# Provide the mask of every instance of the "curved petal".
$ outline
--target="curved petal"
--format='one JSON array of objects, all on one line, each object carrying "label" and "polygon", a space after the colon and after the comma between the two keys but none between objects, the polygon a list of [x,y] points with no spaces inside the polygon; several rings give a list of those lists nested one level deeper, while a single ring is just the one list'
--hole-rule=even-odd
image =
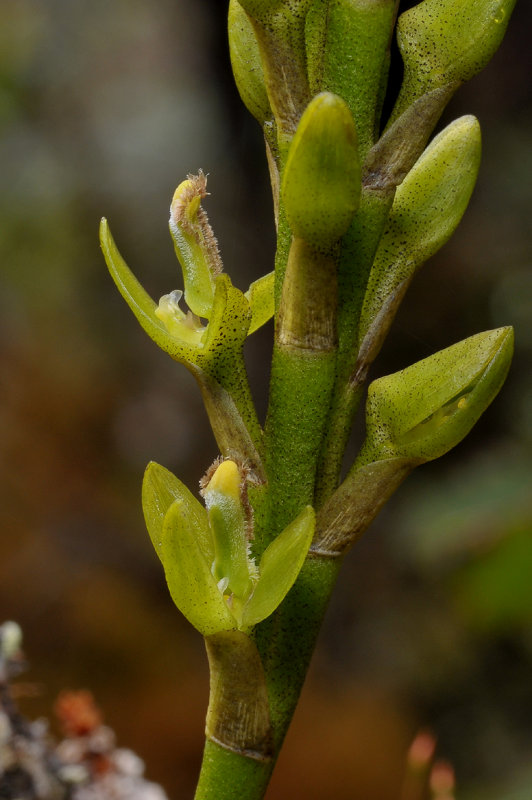
[{"label": "curved petal", "polygon": [[128,267],[118,250],[112,236],[106,219],[102,218],[100,226],[100,241],[105,260],[112,278],[121,294],[142,327],[154,342],[176,360],[184,363],[195,362],[197,349],[186,345],[170,334],[162,321],[156,316],[155,312],[157,305],[147,293]]}]

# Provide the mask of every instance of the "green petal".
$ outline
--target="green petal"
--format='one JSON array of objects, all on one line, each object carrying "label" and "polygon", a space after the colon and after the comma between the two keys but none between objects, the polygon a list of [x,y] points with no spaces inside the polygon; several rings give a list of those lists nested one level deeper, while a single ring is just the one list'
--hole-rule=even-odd
[{"label": "green petal", "polygon": [[236,622],[229,610],[211,572],[211,566],[206,560],[197,537],[197,529],[189,515],[188,505],[179,499],[171,505],[164,520],[161,550],[161,558],[171,596],[177,607],[196,629],[206,636],[217,632],[236,628]]},{"label": "green petal", "polygon": [[197,349],[184,344],[170,334],[164,324],[155,314],[157,306],[130,270],[120,254],[113,239],[106,219],[102,218],[100,226],[100,241],[105,260],[112,278],[121,294],[142,327],[155,343],[176,360],[185,363],[194,362]]},{"label": "green petal", "polygon": [[217,244],[206,214],[201,205],[202,198],[206,196],[207,177],[200,171],[197,176],[191,175],[178,186],[174,194],[170,209],[169,229],[173,240],[176,254],[182,268],[185,300],[191,311],[199,317],[210,319],[215,287],[215,276],[223,269]]},{"label": "green petal", "polygon": [[267,322],[274,315],[274,291],[275,273],[271,272],[252,283],[245,295],[250,305],[252,314],[248,335],[254,332]]},{"label": "green petal", "polygon": [[254,591],[244,608],[240,628],[245,629],[254,625],[268,617],[280,604],[296,580],[305,559],[313,537],[315,521],[315,515],[311,506],[307,506],[264,551],[259,566],[259,578]]},{"label": "green petal", "polygon": [[179,501],[188,515],[191,525],[196,531],[196,538],[206,561],[211,564],[214,558],[214,547],[210,530],[209,530],[206,510],[183,483],[171,472],[155,462],[150,462],[145,471],[142,488],[142,503],[146,525],[153,545],[160,559],[161,558],[164,520],[169,508],[175,501]]}]

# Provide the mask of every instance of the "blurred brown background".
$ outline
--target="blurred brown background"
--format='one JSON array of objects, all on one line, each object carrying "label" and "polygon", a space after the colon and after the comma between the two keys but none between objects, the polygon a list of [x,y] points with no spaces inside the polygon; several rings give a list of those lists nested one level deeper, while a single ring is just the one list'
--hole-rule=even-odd
[{"label": "blurred brown background", "polygon": [[[130,266],[155,297],[179,286],[178,270],[166,224],[172,191],[186,173],[201,168],[210,173],[207,209],[220,242],[226,268],[240,288],[271,268],[273,237],[267,175],[259,128],[244,110],[232,85],[225,38],[226,3],[210,0],[2,0],[0,7],[0,518],[0,619],[14,618],[23,626],[36,696],[21,701],[28,716],[48,715],[60,689],[91,687],[122,744],[131,746],[146,760],[148,776],[164,785],[172,799],[191,797],[201,752],[208,677],[201,639],[173,608],[143,525],[139,494],[142,471],[151,458],[163,463],[193,488],[217,453],[193,379],[146,338],[109,280],[97,243],[98,220],[104,213]],[[406,748],[419,727],[431,727],[439,738],[438,753],[454,761],[463,800],[524,800],[532,794],[532,558],[532,285],[531,6],[520,0],[503,47],[487,69],[459,92],[445,119],[476,113],[484,131],[484,162],[471,206],[452,242],[423,270],[410,292],[378,364],[378,373],[393,371],[480,330],[510,323],[516,326],[518,352],[504,392],[473,433],[452,455],[413,474],[348,560],[323,633],[311,674],[269,797],[352,800],[392,800],[398,796]],[[264,413],[269,329],[249,340],[249,368],[259,407]]]}]

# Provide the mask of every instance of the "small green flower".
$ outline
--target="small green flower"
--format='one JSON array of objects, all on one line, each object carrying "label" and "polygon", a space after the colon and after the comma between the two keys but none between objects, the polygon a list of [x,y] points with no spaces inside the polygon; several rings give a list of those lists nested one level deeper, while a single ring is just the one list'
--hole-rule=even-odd
[{"label": "small green flower", "polygon": [[280,604],[294,583],[306,557],[314,531],[314,510],[307,506],[265,550],[257,565],[250,553],[252,530],[251,510],[246,500],[245,477],[234,461],[228,459],[219,464],[203,486],[206,510],[171,472],[153,462],[148,465],[143,482],[143,506],[148,532],[164,568],[169,589],[176,606],[205,637],[223,630],[240,630],[245,632],[270,615]]},{"label": "small green flower", "polygon": [[[100,227],[100,241],[108,269],[120,292],[141,325],[153,340],[176,360],[188,366],[195,365],[206,369],[219,348],[221,339],[227,349],[233,346],[240,349],[246,337],[265,323],[273,314],[273,272],[255,281],[246,294],[235,288],[227,275],[222,273],[222,265],[215,238],[200,201],[206,194],[206,178],[201,172],[196,176],[189,176],[176,190],[171,205],[170,228],[183,273],[184,291],[175,290],[161,297],[159,304],[155,303],[131,272],[117,249],[106,220],[102,219]],[[188,306],[188,311],[181,310],[180,301],[183,296]]]}]

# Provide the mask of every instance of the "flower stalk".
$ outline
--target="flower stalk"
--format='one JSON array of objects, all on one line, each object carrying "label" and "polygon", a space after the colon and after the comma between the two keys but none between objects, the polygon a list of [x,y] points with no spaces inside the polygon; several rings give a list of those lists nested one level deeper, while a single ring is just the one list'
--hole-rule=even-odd
[{"label": "flower stalk", "polygon": [[[429,143],[440,115],[456,90],[487,63],[502,40],[515,0],[424,0],[397,18],[398,0],[229,0],[229,44],[235,80],[244,103],[263,128],[278,238],[275,269],[241,292],[226,273],[202,203],[208,194],[205,174],[189,175],[178,187],[171,203],[170,230],[183,275],[182,286],[163,295],[157,305],[147,294],[121,258],[104,219],[100,238],[108,268],[121,294],[148,335],[197,379],[221,455],[200,482],[205,506],[168,469],[151,462],[145,473],[142,497],[147,528],[176,606],[205,638],[211,676],[205,751],[195,800],[259,800],[263,797],[300,693],[323,618],[344,557],[412,470],[456,447],[496,396],[509,369],[514,338],[510,327],[477,334],[369,386],[366,407],[366,437],[355,460],[341,478],[346,446],[367,380],[404,295],[419,269],[451,236],[467,207],[480,164],[480,126],[468,115],[450,124]],[[274,316],[274,336],[267,416],[263,431],[254,408],[243,356],[245,339]],[[394,32],[404,63],[404,79],[393,111],[387,120],[382,115]]]}]

